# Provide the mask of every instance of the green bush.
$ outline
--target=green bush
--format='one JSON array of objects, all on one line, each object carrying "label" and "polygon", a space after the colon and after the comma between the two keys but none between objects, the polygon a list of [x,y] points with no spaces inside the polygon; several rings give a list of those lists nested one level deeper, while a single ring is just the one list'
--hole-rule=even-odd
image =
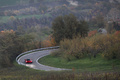
[{"label": "green bush", "polygon": [[78,59],[82,58],[86,56],[89,56],[91,60],[92,57],[96,58],[97,54],[101,54],[103,58],[110,59],[120,59],[120,35],[110,34],[105,35],[101,34],[97,34],[91,37],[82,38],[79,36],[73,39],[64,39],[64,40],[60,42],[60,49],[62,52],[63,57],[69,61],[75,58]]},{"label": "green bush", "polygon": [[106,43],[109,43],[106,48],[102,55],[104,56],[102,57],[105,57],[107,59],[117,59],[115,58],[120,59],[120,49],[119,51],[120,47],[120,38],[113,35],[112,36],[110,41],[110,39],[106,41],[109,41]]},{"label": "green bush", "polygon": [[52,52],[51,55],[52,56],[56,56],[57,57],[63,54],[63,51],[59,50],[56,50]]}]

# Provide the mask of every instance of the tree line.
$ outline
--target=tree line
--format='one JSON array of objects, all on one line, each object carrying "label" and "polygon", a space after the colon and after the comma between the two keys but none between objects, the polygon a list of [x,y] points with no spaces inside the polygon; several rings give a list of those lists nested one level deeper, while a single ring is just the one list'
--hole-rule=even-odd
[{"label": "tree line", "polygon": [[[33,49],[44,47],[53,46],[57,44],[62,40],[65,38],[72,39],[76,34],[76,36],[80,34],[82,38],[83,37],[87,36],[88,28],[88,26],[86,22],[85,21],[81,21],[77,20],[77,18],[72,14],[68,14],[70,15],[60,16],[56,17],[52,24],[52,30],[48,27],[40,27],[38,26],[30,27],[26,29],[24,27],[20,26],[18,26],[16,30],[4,30],[0,32],[0,60],[1,58],[0,63],[2,67],[14,66],[13,65],[13,61],[14,61],[16,56],[21,53],[25,51],[27,51]],[[46,35],[51,35],[48,37],[44,35]],[[24,23],[23,21],[22,23]]]},{"label": "tree line", "polygon": [[[114,23],[113,27],[110,34],[110,32],[109,32],[106,34],[101,34],[96,31],[98,30],[90,31],[89,32],[89,27],[87,22],[83,21],[78,21],[76,17],[74,15],[70,14],[65,16],[60,16],[56,18],[53,22],[52,26],[53,32],[53,37],[54,37],[56,42],[60,45],[60,50],[56,52],[55,52],[51,55],[57,56],[55,57],[61,56],[69,61],[73,59],[80,59],[85,57],[89,57],[91,59],[92,57],[95,58],[98,56],[96,55],[100,55],[104,58],[109,60],[112,59],[120,59],[120,50],[119,52],[120,44],[120,33],[119,29],[116,29],[117,26],[117,28],[119,27],[118,25]],[[102,24],[103,22],[101,18],[102,23],[100,21],[98,24],[99,25],[104,25]]]},{"label": "tree line", "polygon": [[[71,56],[79,59],[80,58],[87,55],[90,57],[94,56],[95,58],[97,54],[101,52],[104,52],[103,56],[108,59],[118,58],[119,54],[118,54],[119,52],[118,47],[119,49],[119,44],[116,42],[119,42],[118,31],[115,36],[113,35],[108,35],[106,39],[105,37],[107,36],[102,36],[98,35],[98,38],[96,34],[93,38],[92,36],[98,31],[94,31],[88,34],[89,30],[89,26],[87,22],[82,20],[83,21],[78,20],[77,17],[72,14],[67,15],[61,16],[60,16],[56,17],[52,23],[52,29],[48,27],[42,27],[38,26],[30,27],[26,29],[24,27],[20,26],[17,27],[16,31],[12,30],[4,30],[0,32],[0,56],[1,58],[0,62],[1,66],[5,67],[9,66],[13,66],[13,64],[12,64],[15,59],[16,56],[21,53],[25,51],[27,51],[33,49],[44,47],[59,45],[61,46],[61,51],[63,55],[64,52],[64,57],[68,59],[69,61],[71,58]],[[116,44],[114,50],[111,45],[112,45],[112,43]],[[114,51],[109,52],[109,49]],[[111,53],[110,55],[107,53]],[[47,36],[50,35],[49,37]],[[109,43],[104,43],[107,42]],[[22,23],[24,23],[23,21]],[[102,45],[104,46],[101,46]],[[107,46],[109,47],[106,47]]]},{"label": "tree line", "polygon": [[13,30],[4,30],[6,31],[1,31],[0,34],[0,65],[3,67],[13,66],[13,61],[14,61],[16,56],[24,51],[25,48],[27,48],[27,44],[34,38],[29,35],[20,36],[16,34]]},{"label": "tree line", "polygon": [[51,33],[51,29],[48,27],[40,27],[42,28],[35,26],[37,27],[32,27],[26,30],[24,29],[23,29],[20,25],[16,31],[12,30],[4,30],[0,32],[0,68],[3,67],[9,67],[14,66],[13,62],[15,61],[16,56],[22,53],[23,52],[28,51],[34,49],[40,48],[43,47],[47,47],[54,46],[55,44],[54,39],[50,36],[49,36]]},{"label": "tree line", "polygon": [[[66,3],[67,4],[65,4],[60,2],[61,5],[58,8],[58,6],[52,7],[47,7],[47,4],[43,5],[44,3],[36,7],[22,7],[22,9],[13,10],[13,11],[10,10],[1,12],[1,15],[5,15],[8,14],[6,15],[17,17],[19,14],[19,16],[23,15],[24,16],[29,14],[30,16],[33,15],[38,15],[42,16],[40,15],[44,16],[39,18],[30,18],[18,19],[14,19],[17,20],[12,22],[11,20],[7,22],[3,23],[0,24],[2,30],[6,28],[11,29],[9,28],[13,29],[10,27],[15,27],[21,25],[25,27],[28,26],[34,26],[36,24],[45,26],[48,25],[46,26],[51,26],[52,21],[58,16],[62,16],[67,15],[71,13],[75,15],[79,20],[84,20],[89,21],[89,22],[91,26],[91,27],[95,28],[96,27],[98,28],[103,26],[104,25],[100,25],[96,24],[98,25],[94,24],[96,23],[95,21],[91,23],[91,21],[93,21],[96,17],[98,20],[98,15],[100,15],[105,19],[107,18],[106,15],[110,18],[107,20],[112,20],[113,17],[114,19],[116,15],[118,19],[119,17],[119,2],[118,4],[116,3],[110,3],[106,1],[102,1],[96,2],[99,0],[95,0],[91,1],[86,0],[84,1],[88,3],[85,3],[81,4],[81,3],[76,7],[71,6]],[[24,22],[25,22],[24,24],[20,24]],[[29,12],[24,12],[27,11]],[[36,0],[32,0],[34,1]],[[79,0],[78,2],[80,2]],[[62,4],[64,4],[63,6]]]}]

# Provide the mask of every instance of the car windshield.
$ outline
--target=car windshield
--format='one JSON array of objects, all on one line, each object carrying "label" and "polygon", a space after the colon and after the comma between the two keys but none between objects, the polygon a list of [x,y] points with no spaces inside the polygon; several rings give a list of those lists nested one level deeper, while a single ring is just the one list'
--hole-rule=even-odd
[{"label": "car windshield", "polygon": [[30,61],[30,59],[27,59],[27,61]]}]

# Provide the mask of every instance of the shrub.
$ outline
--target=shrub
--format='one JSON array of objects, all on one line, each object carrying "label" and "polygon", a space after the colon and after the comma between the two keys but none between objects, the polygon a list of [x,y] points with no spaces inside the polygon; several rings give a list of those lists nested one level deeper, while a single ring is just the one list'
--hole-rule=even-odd
[{"label": "shrub", "polygon": [[75,39],[64,39],[64,40],[60,42],[60,48],[63,52],[61,53],[64,53],[64,58],[66,58],[68,60],[75,59],[73,58],[79,59],[85,57],[85,56],[89,56],[91,60],[91,56],[92,57],[96,58],[96,55],[100,53],[102,53],[102,56],[107,59],[120,59],[120,49],[119,51],[120,47],[120,34],[106,34],[108,35],[100,34],[96,34],[96,35],[88,37],[83,38],[79,37],[80,36],[73,38]]},{"label": "shrub", "polygon": [[119,51],[120,47],[120,34],[117,35],[115,34],[111,35],[110,37],[110,34],[108,38],[107,36],[106,45],[107,47],[105,49],[102,55],[103,55],[104,58],[109,59],[117,59],[115,58],[120,59],[120,49]]},{"label": "shrub", "polygon": [[56,50],[52,52],[51,55],[54,56],[58,57],[59,56],[63,54],[63,51],[60,50]]},{"label": "shrub", "polygon": [[90,31],[88,34],[89,37],[94,36],[97,32],[97,30],[93,30],[95,31]]},{"label": "shrub", "polygon": [[54,38],[50,36],[48,36],[48,38],[46,40],[42,41],[42,47],[47,47],[56,46],[56,43]]}]

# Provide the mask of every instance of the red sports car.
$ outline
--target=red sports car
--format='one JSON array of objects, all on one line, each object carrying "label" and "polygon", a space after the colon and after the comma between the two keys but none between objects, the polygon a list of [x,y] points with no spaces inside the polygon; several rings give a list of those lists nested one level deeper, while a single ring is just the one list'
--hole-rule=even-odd
[{"label": "red sports car", "polygon": [[32,60],[30,59],[25,59],[25,63],[32,63]]}]

